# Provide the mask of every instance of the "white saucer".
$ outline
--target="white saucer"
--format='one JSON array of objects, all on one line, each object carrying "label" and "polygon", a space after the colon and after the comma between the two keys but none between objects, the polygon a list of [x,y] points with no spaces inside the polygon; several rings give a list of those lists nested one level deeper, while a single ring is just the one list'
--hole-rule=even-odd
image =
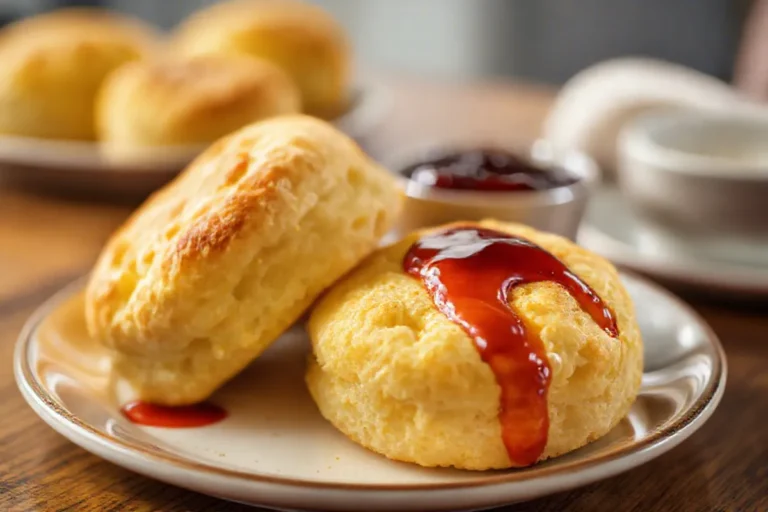
[{"label": "white saucer", "polygon": [[[95,142],[51,140],[0,135],[0,180],[35,188],[64,192],[135,198],[145,196],[170,180],[207,146],[172,146],[147,149],[127,157],[115,157],[101,145]],[[391,106],[388,92],[381,87],[366,84],[354,90],[349,110],[331,122],[364,146],[383,119]]]},{"label": "white saucer", "polygon": [[768,234],[763,238],[697,236],[691,233],[681,233],[666,229],[634,211],[618,189],[610,186],[604,186],[595,191],[588,207],[577,238],[579,244],[605,256],[619,265],[668,281],[711,291],[716,290],[747,297],[768,297]]},{"label": "white saucer", "polygon": [[94,454],[139,473],[186,488],[230,500],[277,508],[324,510],[361,510],[361,503],[369,504],[364,509],[415,511],[477,509],[522,501],[580,486],[631,469],[671,449],[696,431],[714,411],[724,391],[726,368],[724,355],[716,336],[698,316],[675,297],[637,277],[622,276],[636,304],[645,346],[646,368],[642,390],[628,417],[604,438],[570,454],[521,470],[478,472],[425,468],[388,460],[349,441],[321,417],[304,387],[303,376],[308,341],[300,326],[291,330],[241,375],[214,395],[212,401],[230,412],[226,420],[206,428],[168,429],[135,426],[121,415],[109,389],[109,357],[85,335],[82,308],[82,282],[75,283],[49,300],[30,320],[19,339],[15,355],[15,377],[24,396],[36,413],[58,432]]}]

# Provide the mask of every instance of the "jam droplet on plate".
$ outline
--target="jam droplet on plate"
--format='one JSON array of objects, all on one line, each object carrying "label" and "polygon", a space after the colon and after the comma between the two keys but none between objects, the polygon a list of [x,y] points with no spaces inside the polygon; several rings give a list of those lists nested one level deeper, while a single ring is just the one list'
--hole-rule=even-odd
[{"label": "jam droplet on plate", "polygon": [[404,169],[403,173],[412,180],[423,185],[433,186],[437,188],[488,191],[526,191],[545,190],[573,184],[577,181],[576,177],[560,168],[543,169],[507,151],[499,149],[480,149],[471,151],[447,153],[436,158],[414,164]]},{"label": "jam droplet on plate", "polygon": [[513,289],[521,284],[548,281],[560,284],[577,300],[580,305],[605,332],[614,337],[619,334],[614,314],[595,292],[553,255],[530,241],[501,232],[483,228],[452,228],[426,235],[411,246],[402,263],[406,273],[421,279],[437,308],[452,321],[460,326],[474,341],[483,361],[489,365],[501,389],[500,420],[503,441],[512,462],[521,465],[530,465],[538,460],[546,446],[549,423],[547,400],[551,371],[544,346],[537,334],[529,329],[509,304]]},{"label": "jam droplet on plate", "polygon": [[134,423],[146,426],[173,428],[190,428],[207,426],[218,422],[226,418],[227,412],[219,406],[206,402],[185,406],[163,406],[141,401],[133,401],[123,406],[121,410],[124,416]]}]

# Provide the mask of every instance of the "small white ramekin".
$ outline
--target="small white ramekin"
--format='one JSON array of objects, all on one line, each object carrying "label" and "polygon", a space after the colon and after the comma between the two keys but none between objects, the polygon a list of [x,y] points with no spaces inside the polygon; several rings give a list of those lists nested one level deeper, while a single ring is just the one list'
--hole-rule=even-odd
[{"label": "small white ramekin", "polygon": [[[599,171],[593,160],[581,153],[553,154],[549,145],[543,141],[539,141],[531,147],[530,156],[532,162],[544,168],[558,166],[578,179],[572,184],[539,191],[486,191],[442,189],[416,182],[403,175],[400,171],[410,165],[443,150],[460,151],[465,145],[432,145],[409,152],[393,162],[386,162],[389,168],[395,172],[407,197],[404,210],[396,229],[397,233],[402,234],[421,228],[462,220],[473,221],[491,218],[499,220],[526,224],[538,229],[562,235],[573,240],[586,207],[591,187],[599,180]],[[481,146],[473,145],[465,148],[474,149]],[[501,147],[495,143],[492,147]]]}]

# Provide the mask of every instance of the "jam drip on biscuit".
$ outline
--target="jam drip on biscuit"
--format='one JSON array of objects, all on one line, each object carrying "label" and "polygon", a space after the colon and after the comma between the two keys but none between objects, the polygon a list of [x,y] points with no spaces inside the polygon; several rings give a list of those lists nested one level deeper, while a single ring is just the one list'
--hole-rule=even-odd
[{"label": "jam drip on biscuit", "polygon": [[190,428],[207,426],[218,422],[226,418],[227,412],[219,406],[206,402],[185,406],[163,406],[141,401],[133,401],[123,406],[121,410],[124,416],[134,423],[147,426],[170,428]]},{"label": "jam drip on biscuit", "polygon": [[543,343],[535,330],[526,326],[510,304],[513,289],[522,284],[549,281],[562,285],[602,329],[614,338],[619,334],[614,314],[595,292],[553,255],[527,240],[501,232],[480,228],[461,227],[448,229],[426,235],[411,246],[402,263],[406,273],[421,279],[437,308],[452,321],[460,326],[474,341],[483,361],[490,366],[501,389],[500,419],[503,440],[512,463],[529,466],[537,461],[546,446],[549,423],[547,400],[551,371]]}]

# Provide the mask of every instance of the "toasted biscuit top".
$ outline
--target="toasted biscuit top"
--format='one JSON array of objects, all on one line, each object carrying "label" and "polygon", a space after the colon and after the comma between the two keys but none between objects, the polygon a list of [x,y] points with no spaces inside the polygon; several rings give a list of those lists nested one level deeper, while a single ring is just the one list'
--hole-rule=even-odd
[{"label": "toasted biscuit top", "polygon": [[401,194],[393,176],[370,160],[349,137],[319,119],[294,114],[250,125],[213,144],[176,179],[145,202],[108,241],[92,273],[86,292],[85,311],[89,334],[112,349],[114,382],[124,383],[140,399],[169,406],[201,402],[251,362],[296,321],[325,289],[373,251],[399,211]]},{"label": "toasted biscuit top", "polygon": [[[240,277],[233,264],[244,265],[240,254],[230,250],[236,240],[254,241],[247,254],[261,254],[285,234],[270,230],[288,207],[295,216],[309,211],[325,192],[320,188],[306,197],[294,198],[291,192],[305,179],[319,180],[325,187],[349,173],[354,183],[356,173],[365,172],[377,177],[371,186],[374,191],[392,184],[356,145],[325,122],[306,116],[286,116],[251,125],[215,143],[192,163],[176,180],[155,194],[127,220],[108,242],[95,267],[88,288],[86,312],[92,334],[112,345],[123,345],[128,352],[144,342],[174,348],[190,344],[189,333],[196,332],[195,312],[208,302],[220,290],[231,289]],[[165,330],[168,325],[179,326],[178,332],[168,334]]]}]

